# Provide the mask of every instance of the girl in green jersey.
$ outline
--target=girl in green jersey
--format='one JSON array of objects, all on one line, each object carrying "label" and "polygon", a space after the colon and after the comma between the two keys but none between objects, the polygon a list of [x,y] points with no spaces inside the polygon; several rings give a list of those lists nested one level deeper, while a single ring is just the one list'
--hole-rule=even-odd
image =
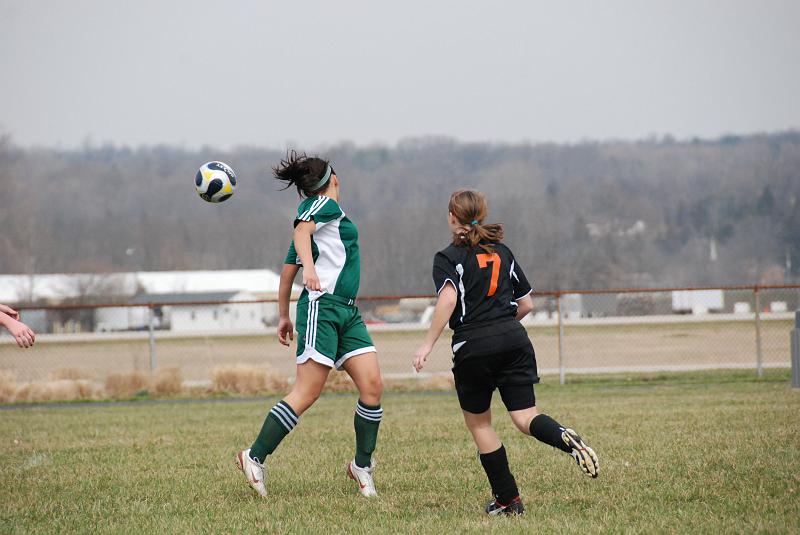
[{"label": "girl in green jersey", "polygon": [[369,497],[377,495],[372,475],[374,464],[372,457],[383,412],[380,403],[382,384],[375,348],[357,308],[354,304],[359,286],[360,267],[357,229],[338,204],[340,181],[328,161],[292,151],[274,170],[274,176],[288,187],[295,186],[302,199],[294,223],[294,234],[281,275],[279,290],[279,312],[278,337],[281,344],[289,346],[294,337],[294,326],[289,316],[289,303],[292,284],[301,266],[304,289],[297,304],[297,325],[296,380],[290,393],[270,410],[253,445],[236,455],[237,466],[243,471],[250,485],[262,496],[266,496],[265,464],[282,439],[296,426],[301,415],[318,399],[332,367],[346,371],[353,380],[359,392],[354,418],[356,440],[355,457],[345,465],[348,476],[358,483],[360,494]]}]

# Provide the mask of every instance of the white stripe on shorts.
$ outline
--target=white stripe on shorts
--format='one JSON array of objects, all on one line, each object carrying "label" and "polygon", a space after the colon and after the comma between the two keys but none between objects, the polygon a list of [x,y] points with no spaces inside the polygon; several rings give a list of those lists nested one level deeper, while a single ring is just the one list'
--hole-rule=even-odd
[{"label": "white stripe on shorts", "polygon": [[310,347],[315,348],[317,329],[317,324],[319,309],[319,301],[314,301],[309,303],[309,312],[311,319],[311,340]]},{"label": "white stripe on shorts", "polygon": [[312,302],[309,302],[307,312],[307,321],[305,337],[306,339],[304,344],[308,347],[314,347],[311,343],[311,330],[312,308]]}]

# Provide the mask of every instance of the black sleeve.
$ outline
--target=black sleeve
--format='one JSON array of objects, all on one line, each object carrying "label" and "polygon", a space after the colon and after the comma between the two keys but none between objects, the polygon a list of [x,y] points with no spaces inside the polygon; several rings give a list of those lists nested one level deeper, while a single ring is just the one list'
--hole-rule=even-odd
[{"label": "black sleeve", "polygon": [[458,278],[454,265],[441,251],[435,255],[433,266],[433,280],[437,294],[439,294],[449,280],[453,285],[454,289],[457,289],[456,282]]},{"label": "black sleeve", "polygon": [[511,258],[511,265],[509,273],[513,289],[513,295],[515,300],[518,300],[526,296],[532,292],[532,289],[521,267],[516,262],[509,248],[509,254]]}]

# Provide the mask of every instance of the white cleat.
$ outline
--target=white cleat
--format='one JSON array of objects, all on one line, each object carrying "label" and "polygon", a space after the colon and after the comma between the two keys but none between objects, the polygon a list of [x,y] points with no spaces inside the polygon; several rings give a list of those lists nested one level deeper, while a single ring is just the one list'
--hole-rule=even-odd
[{"label": "white cleat", "polygon": [[592,448],[588,446],[578,434],[573,429],[565,429],[562,433],[562,439],[568,447],[572,449],[571,454],[583,472],[593,478],[597,478],[599,473],[599,463],[597,455]]},{"label": "white cleat", "polygon": [[237,466],[244,474],[249,484],[260,496],[265,497],[267,496],[265,485],[265,480],[264,465],[257,462],[250,458],[250,448],[237,453],[235,461]]},{"label": "white cleat", "polygon": [[374,459],[371,463],[371,466],[367,468],[361,468],[356,465],[354,460],[353,460],[349,462],[348,461],[346,469],[349,477],[358,483],[360,493],[366,497],[374,497],[378,496],[372,475],[375,465]]}]

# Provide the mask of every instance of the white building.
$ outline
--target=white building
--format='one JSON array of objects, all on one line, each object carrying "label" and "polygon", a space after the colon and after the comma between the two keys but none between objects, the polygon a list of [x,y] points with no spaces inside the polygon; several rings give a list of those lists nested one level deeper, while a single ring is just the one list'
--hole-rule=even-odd
[{"label": "white building", "polygon": [[248,292],[219,292],[154,294],[140,294],[134,299],[134,303],[161,303],[154,309],[155,317],[158,321],[158,327],[175,332],[216,332],[264,330],[266,326],[275,322],[277,318],[277,303],[243,303],[243,301],[254,301],[256,296]]},{"label": "white building", "polygon": [[[226,270],[222,271],[181,271],[96,274],[0,275],[0,302],[10,304],[46,301],[51,304],[91,297],[93,302],[118,302],[130,304],[164,303],[155,309],[155,328],[177,331],[193,331],[260,330],[277,323],[277,302],[228,304],[232,302],[277,298],[280,276],[271,270]],[[94,331],[141,330],[149,327],[150,315],[147,306],[129,307],[96,308],[94,316]],[[293,284],[293,297],[297,297],[302,287]]]},{"label": "white building", "polygon": [[[161,294],[170,293],[193,293],[231,291],[246,291],[260,298],[277,297],[280,275],[268,269],[250,269],[246,270],[225,270],[128,272],[99,274],[95,273],[14,275],[0,275],[0,303],[13,303],[47,301],[56,302],[84,297],[131,296],[141,293]],[[298,292],[301,288],[295,284],[293,291]]]},{"label": "white building", "polygon": [[722,290],[683,290],[672,292],[672,306],[673,312],[699,314],[706,314],[712,311],[721,311],[724,307],[724,294]]}]

